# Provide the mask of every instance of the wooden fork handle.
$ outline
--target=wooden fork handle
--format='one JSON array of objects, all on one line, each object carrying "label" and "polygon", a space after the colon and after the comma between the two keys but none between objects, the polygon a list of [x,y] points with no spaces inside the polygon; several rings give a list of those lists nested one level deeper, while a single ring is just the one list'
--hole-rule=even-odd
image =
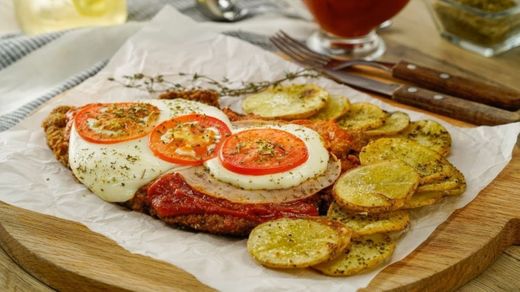
[{"label": "wooden fork handle", "polygon": [[474,79],[465,78],[415,64],[404,61],[400,61],[392,68],[392,76],[399,79],[408,81],[418,86],[440,92],[466,99],[506,109],[515,110],[520,109],[520,92],[514,90],[506,87],[490,84]]},{"label": "wooden fork handle", "polygon": [[420,108],[464,121],[479,125],[497,125],[520,121],[520,113],[497,108],[487,105],[459,98],[420,88],[413,86],[403,85],[392,94],[392,99],[404,104],[408,104]]}]

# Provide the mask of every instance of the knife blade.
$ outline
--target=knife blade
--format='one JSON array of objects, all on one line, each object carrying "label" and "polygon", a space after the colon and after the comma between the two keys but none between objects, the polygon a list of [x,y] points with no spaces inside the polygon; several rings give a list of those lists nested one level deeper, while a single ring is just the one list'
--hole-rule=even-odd
[{"label": "knife blade", "polygon": [[520,121],[520,113],[497,108],[487,105],[459,98],[429,90],[415,86],[404,85],[395,83],[386,83],[354,74],[341,71],[336,71],[322,68],[317,70],[323,74],[338,82],[369,91],[381,94],[399,102],[468,122],[479,125],[497,125]]}]

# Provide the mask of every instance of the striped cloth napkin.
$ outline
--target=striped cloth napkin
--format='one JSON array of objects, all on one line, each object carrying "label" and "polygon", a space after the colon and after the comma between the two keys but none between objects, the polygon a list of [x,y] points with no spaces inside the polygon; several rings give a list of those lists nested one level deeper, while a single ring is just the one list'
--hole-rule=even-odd
[{"label": "striped cloth napkin", "polygon": [[[165,5],[171,5],[183,13],[198,21],[208,21],[194,6],[194,0],[128,0],[128,23],[120,27],[106,28],[101,31],[91,32],[96,29],[73,30],[33,36],[28,36],[21,34],[11,34],[0,36],[0,132],[12,127],[29,115],[42,104],[51,98],[77,85],[86,79],[94,75],[104,67],[110,57],[124,41],[130,35],[140,28],[139,24],[133,23],[149,20]],[[69,65],[71,74],[63,80],[59,80],[59,74],[53,74],[53,64],[60,61],[61,56],[74,56],[67,49],[71,42],[82,39],[95,38],[102,33],[107,34],[106,39],[111,40],[112,50],[105,51],[106,58],[93,63],[87,68]],[[266,36],[235,29],[225,30],[225,34],[239,38],[268,49],[272,48]],[[58,49],[37,58],[39,51],[44,54],[43,49],[50,44],[54,44]],[[245,7],[257,5],[263,0],[247,0],[240,3]],[[100,50],[108,45],[107,41],[100,40],[97,49],[94,44],[92,50]],[[46,84],[55,84],[51,88]],[[115,30],[110,35],[110,29]],[[54,58],[51,53],[57,54]]]}]

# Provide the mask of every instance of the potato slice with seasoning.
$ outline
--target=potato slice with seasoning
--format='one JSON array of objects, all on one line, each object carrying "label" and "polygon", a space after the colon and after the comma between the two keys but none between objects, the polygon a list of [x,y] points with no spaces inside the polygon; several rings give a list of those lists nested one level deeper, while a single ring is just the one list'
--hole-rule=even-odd
[{"label": "potato slice with seasoning", "polygon": [[407,128],[410,123],[410,118],[407,113],[399,112],[394,112],[389,115],[385,120],[383,125],[381,127],[366,131],[365,133],[370,136],[390,136],[395,135]]},{"label": "potato slice with seasoning", "polygon": [[352,241],[351,247],[340,256],[330,261],[313,266],[313,268],[324,274],[332,276],[347,276],[366,272],[386,262],[392,255],[395,249],[396,245],[395,241],[391,239],[391,237],[386,234],[373,234],[354,239]]},{"label": "potato slice with seasoning", "polygon": [[415,191],[419,182],[419,175],[413,168],[398,160],[386,161],[374,164],[358,167],[343,174],[336,182],[333,188],[333,196],[339,206],[348,211],[355,212],[379,213],[386,212],[398,209],[403,206],[405,201],[409,199]]},{"label": "potato slice with seasoning", "polygon": [[441,191],[434,191],[415,193],[409,200],[404,203],[403,209],[410,209],[422,207],[435,204],[445,197],[452,196],[457,196],[463,194],[465,190],[465,185],[456,189]]},{"label": "potato slice with seasoning", "polygon": [[466,189],[466,184],[465,184],[455,189],[449,190],[440,191],[443,195],[444,196],[456,196],[460,195],[464,193]]},{"label": "potato slice with seasoning", "polygon": [[385,213],[368,215],[360,214],[350,214],[344,211],[337,203],[333,202],[330,206],[327,213],[327,217],[345,224],[345,225],[353,231],[352,237],[356,238],[361,236],[379,233],[398,232],[406,229],[410,221],[409,213],[407,211],[401,210]]},{"label": "potato slice with seasoning", "polygon": [[446,128],[437,122],[429,120],[420,120],[411,123],[404,131],[400,133],[400,136],[404,137],[417,142],[422,145],[439,153],[444,156],[447,156],[450,151],[452,141],[449,133]]},{"label": "potato slice with seasoning", "polygon": [[412,196],[409,200],[404,203],[403,209],[411,209],[418,208],[435,204],[439,202],[443,197],[444,195],[440,192],[425,192],[423,193],[417,193]]},{"label": "potato slice with seasoning", "polygon": [[408,209],[417,208],[437,203],[443,198],[449,196],[457,196],[463,194],[466,189],[466,183],[464,177],[460,171],[453,167],[454,174],[450,178],[443,182],[427,184],[422,186],[419,186],[415,194],[404,204],[403,209]]},{"label": "potato slice with seasoning", "polygon": [[434,182],[418,186],[417,193],[430,192],[442,191],[455,189],[460,186],[460,185],[457,180],[456,180],[449,178],[449,179],[442,181]]},{"label": "potato slice with seasoning", "polygon": [[339,126],[348,130],[361,131],[370,129],[374,129],[382,126],[387,115],[382,109],[375,105],[368,103],[353,103],[349,111],[338,120],[338,124]]},{"label": "potato slice with seasoning", "polygon": [[311,266],[335,257],[342,253],[345,248],[350,244],[351,231],[341,223],[323,218],[315,218],[295,219],[283,218],[261,224],[254,228],[250,234],[247,243],[247,249],[256,261],[265,266],[273,268],[303,268]]},{"label": "potato slice with seasoning", "polygon": [[459,170],[453,167],[449,173],[449,177],[445,180],[432,182],[427,184],[421,185],[417,188],[417,193],[428,192],[443,191],[447,191],[462,190],[462,193],[465,189],[466,185],[465,179],[463,175]]},{"label": "potato slice with seasoning", "polygon": [[361,164],[366,165],[382,161],[398,159],[411,166],[418,172],[421,177],[420,185],[443,180],[449,177],[454,167],[438,153],[421,145],[414,141],[404,138],[381,138],[371,142],[362,149],[359,156]]},{"label": "potato slice with seasoning", "polygon": [[342,96],[334,95],[330,95],[325,105],[318,113],[311,117],[314,121],[315,119],[320,120],[335,120],[343,115],[349,111],[351,106],[350,102],[347,97]]},{"label": "potato slice with seasoning", "polygon": [[247,96],[242,102],[242,107],[245,113],[257,115],[266,118],[289,119],[296,119],[307,118],[315,114],[324,107],[328,99],[329,93],[320,87],[314,84],[295,84],[297,85],[279,86],[271,87],[261,92]]}]

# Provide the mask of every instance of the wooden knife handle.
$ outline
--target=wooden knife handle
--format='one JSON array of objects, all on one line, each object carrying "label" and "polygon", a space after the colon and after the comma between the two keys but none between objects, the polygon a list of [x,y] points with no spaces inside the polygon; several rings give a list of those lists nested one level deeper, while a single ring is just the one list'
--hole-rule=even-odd
[{"label": "wooden knife handle", "polygon": [[457,76],[444,72],[420,66],[419,65],[403,61],[399,61],[392,69],[392,76],[398,79],[409,81],[415,85],[462,98],[491,105],[497,107],[513,110],[520,109],[520,92],[514,90],[506,87],[489,84],[482,81]]},{"label": "wooden knife handle", "polygon": [[451,96],[412,86],[404,85],[394,92],[392,98],[398,102],[418,107],[426,110],[444,115],[478,125],[497,125],[520,121],[520,113],[497,108],[487,105]]}]

